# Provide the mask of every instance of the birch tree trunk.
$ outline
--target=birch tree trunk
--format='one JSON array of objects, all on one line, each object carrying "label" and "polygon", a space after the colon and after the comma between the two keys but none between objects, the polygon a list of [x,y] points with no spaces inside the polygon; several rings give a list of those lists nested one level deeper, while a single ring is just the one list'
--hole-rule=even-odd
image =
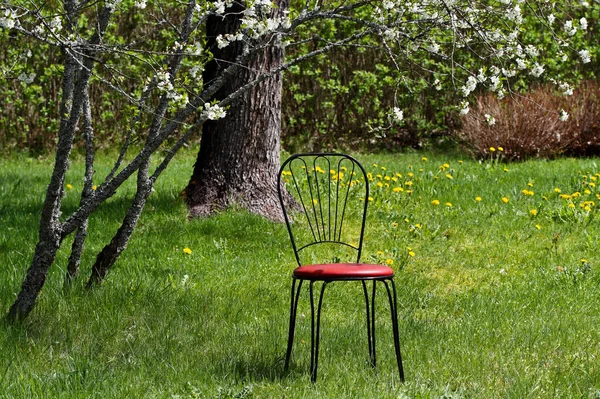
[{"label": "birch tree trunk", "polygon": [[[282,77],[280,73],[255,86],[237,99],[227,111],[226,117],[216,121],[207,121],[203,126],[201,145],[191,178],[185,191],[190,214],[194,217],[206,216],[233,203],[240,205],[251,212],[276,220],[282,220],[276,189],[276,176],[280,163],[281,99]],[[215,38],[220,34],[234,33],[240,25],[239,15],[243,9],[240,5],[235,5],[226,18],[214,17],[208,20],[206,29],[209,46],[213,48],[214,60],[207,65],[203,76],[205,84],[214,80],[229,64],[234,62],[244,51],[243,42],[234,42],[222,50],[215,47]],[[232,93],[259,75],[274,69],[283,64],[284,50],[276,40],[254,58],[218,92],[216,98],[221,99]],[[273,17],[278,17],[289,8],[289,0],[279,0],[273,10]]]}]

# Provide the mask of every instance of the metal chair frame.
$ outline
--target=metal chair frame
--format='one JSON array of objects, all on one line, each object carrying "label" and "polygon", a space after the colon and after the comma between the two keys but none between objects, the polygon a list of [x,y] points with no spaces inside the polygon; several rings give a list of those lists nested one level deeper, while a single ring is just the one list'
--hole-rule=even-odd
[{"label": "metal chair frame", "polygon": [[[290,156],[282,165],[278,175],[278,193],[284,217],[296,259],[299,267],[303,266],[300,257],[300,252],[309,247],[324,243],[344,245],[357,251],[356,264],[360,267],[369,195],[369,183],[365,169],[354,157],[345,154],[331,153],[302,153]],[[298,304],[303,281],[309,281],[311,316],[311,360],[310,373],[312,383],[317,380],[321,314],[324,292],[327,285],[335,281],[361,281],[366,305],[366,319],[369,356],[372,367],[376,367],[375,310],[376,285],[378,281],[382,282],[386,289],[390,307],[395,353],[400,379],[403,383],[405,379],[400,349],[397,310],[397,294],[393,273],[382,277],[374,276],[348,277],[338,276],[331,278],[323,278],[318,276],[302,277],[292,274],[291,298],[288,341],[285,362],[284,371],[288,370],[292,352]],[[281,177],[286,173],[291,177],[290,189],[294,189],[302,212],[308,223],[312,239],[309,243],[298,247],[292,229],[292,224],[284,200],[284,182]],[[351,187],[355,184],[364,184],[363,197],[362,221],[357,246],[341,240]],[[315,321],[314,282],[322,282],[317,308]],[[306,201],[300,188],[300,177],[305,177],[308,183],[308,201]],[[340,182],[340,173],[345,171],[348,177],[345,188]],[[373,281],[370,299],[367,287],[367,281]],[[318,170],[320,163],[329,166],[325,169]],[[300,163],[300,168],[293,168],[296,163]],[[323,176],[319,184],[319,171]]]}]

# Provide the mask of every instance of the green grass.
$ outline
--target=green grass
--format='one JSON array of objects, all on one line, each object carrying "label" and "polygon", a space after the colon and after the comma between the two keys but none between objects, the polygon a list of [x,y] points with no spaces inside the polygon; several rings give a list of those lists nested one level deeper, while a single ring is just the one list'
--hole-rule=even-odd
[{"label": "green grass", "polygon": [[[116,230],[133,191],[133,181],[124,187],[93,216],[80,278],[68,292],[62,288],[69,243],[61,250],[33,313],[21,326],[0,325],[0,397],[5,398],[228,398],[259,398],[536,397],[600,397],[600,297],[598,200],[592,177],[599,181],[598,159],[535,161],[507,165],[472,161],[460,154],[418,153],[358,156],[374,177],[364,260],[385,262],[389,258],[397,272],[401,342],[407,376],[406,385],[399,382],[395,365],[387,305],[383,295],[378,296],[378,368],[370,369],[360,286],[338,282],[326,290],[318,383],[309,383],[309,309],[306,290],[302,298],[291,373],[282,375],[287,332],[290,280],[294,261],[285,227],[242,212],[226,212],[205,220],[189,220],[179,195],[191,173],[195,154],[183,153],[159,182],[131,242],[102,287],[87,292],[83,287],[93,258]],[[16,155],[0,161],[0,312],[5,314],[19,290],[36,242],[39,212],[51,166],[49,160],[34,160]],[[82,164],[78,160],[69,176],[64,208],[71,211],[77,204]],[[97,177],[109,172],[109,157],[99,159]],[[563,194],[582,193],[580,198],[561,199],[555,188]],[[579,203],[587,200],[596,202],[587,212]]]}]

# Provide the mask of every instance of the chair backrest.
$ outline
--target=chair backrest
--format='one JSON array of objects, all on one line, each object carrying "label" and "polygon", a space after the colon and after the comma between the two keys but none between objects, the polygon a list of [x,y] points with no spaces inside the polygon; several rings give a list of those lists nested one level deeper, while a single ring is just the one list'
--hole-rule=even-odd
[{"label": "chair backrest", "polygon": [[318,247],[324,244],[343,247],[348,255],[348,250],[356,252],[355,262],[360,263],[369,195],[368,179],[364,168],[356,159],[348,155],[333,153],[304,153],[291,156],[283,163],[278,176],[278,190],[280,202],[296,259],[299,265],[302,264],[300,255],[305,249]]}]

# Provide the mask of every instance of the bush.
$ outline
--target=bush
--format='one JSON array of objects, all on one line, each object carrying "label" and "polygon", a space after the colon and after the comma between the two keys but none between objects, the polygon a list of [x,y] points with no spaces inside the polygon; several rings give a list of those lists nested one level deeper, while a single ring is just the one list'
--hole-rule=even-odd
[{"label": "bush", "polygon": [[[533,157],[545,157],[549,158],[564,154],[578,156],[600,155],[600,81],[586,81],[569,97],[556,92],[552,86],[541,86],[522,96],[515,96],[500,100],[492,94],[479,95],[476,100],[476,105],[463,119],[462,129],[457,132],[457,136],[476,157],[483,158],[490,156],[490,148],[503,147],[503,158],[510,160],[520,160]],[[560,109],[569,114],[567,121],[560,120]]]}]

